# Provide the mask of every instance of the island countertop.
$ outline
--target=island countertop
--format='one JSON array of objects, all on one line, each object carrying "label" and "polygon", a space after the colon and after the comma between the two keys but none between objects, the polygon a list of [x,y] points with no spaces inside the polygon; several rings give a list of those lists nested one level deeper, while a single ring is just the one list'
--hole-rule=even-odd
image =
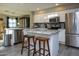
[{"label": "island countertop", "polygon": [[23,30],[24,34],[24,35],[29,34],[27,33],[34,34],[45,35],[49,35],[47,36],[58,33],[59,31],[58,30],[54,30],[42,29],[25,29]]},{"label": "island countertop", "polygon": [[31,29],[25,28],[26,29],[20,28],[6,28],[7,33],[8,32],[11,32],[13,30],[23,30],[24,35],[28,33],[35,33],[48,35],[54,34],[60,31],[56,30],[50,30],[42,28],[37,29],[33,28],[35,29]]}]

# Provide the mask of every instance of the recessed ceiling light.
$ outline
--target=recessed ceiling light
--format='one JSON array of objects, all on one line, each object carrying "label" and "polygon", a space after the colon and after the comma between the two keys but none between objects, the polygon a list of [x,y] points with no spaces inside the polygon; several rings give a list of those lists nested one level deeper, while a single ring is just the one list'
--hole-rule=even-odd
[{"label": "recessed ceiling light", "polygon": [[56,7],[57,6],[60,4],[56,3]]},{"label": "recessed ceiling light", "polygon": [[37,10],[40,10],[40,8],[37,8]]}]

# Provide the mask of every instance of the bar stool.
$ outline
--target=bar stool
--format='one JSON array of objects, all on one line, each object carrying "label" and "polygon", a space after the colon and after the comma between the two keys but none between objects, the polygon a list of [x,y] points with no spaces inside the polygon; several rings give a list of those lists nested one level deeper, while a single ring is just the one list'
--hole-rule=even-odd
[{"label": "bar stool", "polygon": [[[37,37],[34,39],[36,39],[34,43],[34,51],[33,55],[36,55],[34,54],[39,53],[39,56],[43,55],[44,56],[48,56],[49,55],[50,57],[50,51],[49,46],[49,42],[48,38],[42,37]],[[39,50],[36,51],[36,45],[38,39],[39,45]],[[47,45],[48,49],[45,48],[45,44],[47,41]],[[41,44],[43,41],[43,48],[41,48]],[[49,53],[45,55],[46,50],[48,52]],[[41,50],[43,50],[43,53],[41,53]]]},{"label": "bar stool", "polygon": [[[31,44],[30,43],[31,38],[32,39],[34,44],[34,36],[27,35],[23,35],[22,44],[21,54],[23,54],[23,48],[29,49],[28,50],[28,56],[30,56],[30,51],[34,50],[34,48],[32,49],[29,48],[35,46]],[[25,47],[24,44],[25,38],[27,38],[27,41],[28,43]]]}]

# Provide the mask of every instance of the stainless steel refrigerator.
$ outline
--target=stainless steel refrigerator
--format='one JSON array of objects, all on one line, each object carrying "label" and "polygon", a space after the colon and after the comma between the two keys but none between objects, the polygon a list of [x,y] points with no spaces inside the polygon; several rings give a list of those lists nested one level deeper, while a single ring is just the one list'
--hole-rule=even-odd
[{"label": "stainless steel refrigerator", "polygon": [[66,29],[66,45],[70,46],[77,47],[79,48],[79,11],[78,11],[71,13],[67,13],[66,12],[65,17],[66,23],[65,21]]}]

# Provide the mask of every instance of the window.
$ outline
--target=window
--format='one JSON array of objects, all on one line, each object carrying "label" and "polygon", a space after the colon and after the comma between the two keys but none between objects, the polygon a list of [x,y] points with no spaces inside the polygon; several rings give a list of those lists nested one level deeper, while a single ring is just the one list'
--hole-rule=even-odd
[{"label": "window", "polygon": [[16,19],[9,18],[9,27],[12,28],[17,26],[17,22]]}]

